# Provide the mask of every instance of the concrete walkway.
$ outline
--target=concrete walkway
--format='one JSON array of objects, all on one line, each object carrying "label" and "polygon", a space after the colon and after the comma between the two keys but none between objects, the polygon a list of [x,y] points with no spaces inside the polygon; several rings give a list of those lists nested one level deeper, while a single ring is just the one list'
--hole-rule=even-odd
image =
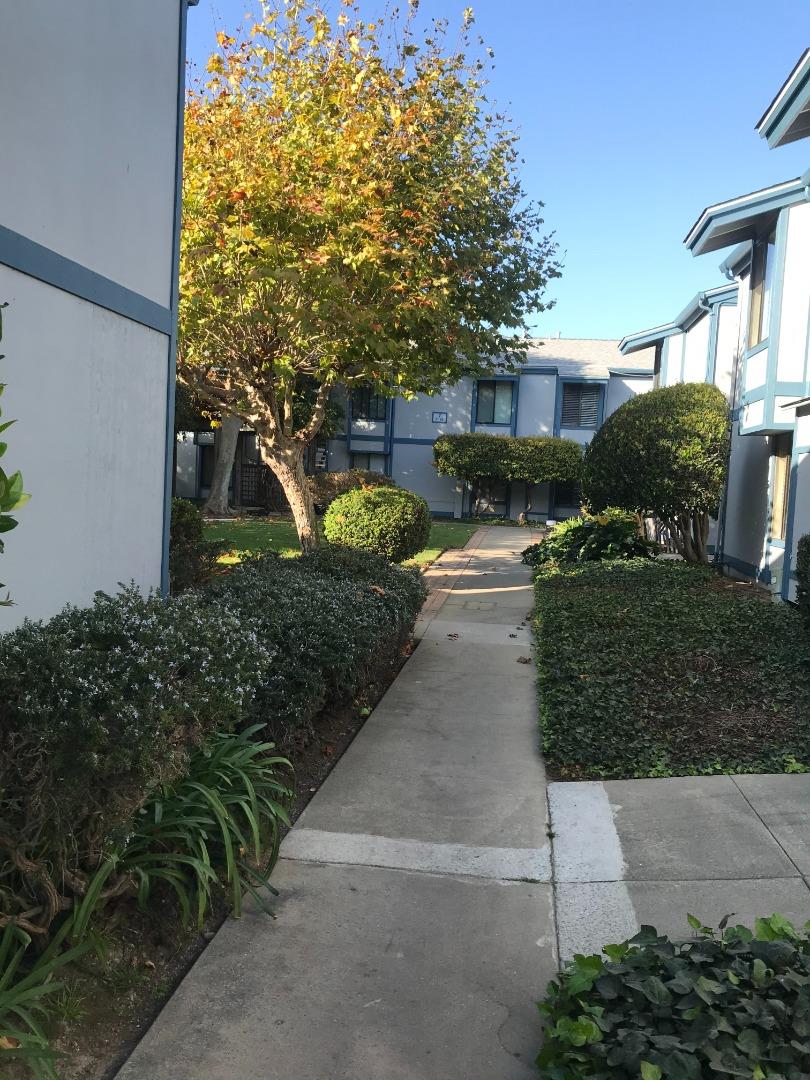
[{"label": "concrete walkway", "polygon": [[534,669],[530,661],[531,572],[520,564],[519,553],[533,538],[528,530],[496,527],[478,531],[469,548],[444,556],[433,575],[438,585],[419,625],[420,644],[373,714],[285,840],[272,883],[280,890],[275,920],[250,910],[240,921],[228,919],[119,1074],[121,1080],[514,1080],[534,1078],[539,1026],[535,1006],[557,967],[544,778],[539,754]]},{"label": "concrete walkway", "polygon": [[563,962],[576,953],[598,953],[604,944],[622,941],[635,934],[643,922],[680,939],[690,936],[686,912],[715,927],[725,915],[735,914],[734,921],[752,926],[755,918],[779,912],[801,927],[810,917],[810,775],[737,775],[551,784],[549,795],[559,947]]}]

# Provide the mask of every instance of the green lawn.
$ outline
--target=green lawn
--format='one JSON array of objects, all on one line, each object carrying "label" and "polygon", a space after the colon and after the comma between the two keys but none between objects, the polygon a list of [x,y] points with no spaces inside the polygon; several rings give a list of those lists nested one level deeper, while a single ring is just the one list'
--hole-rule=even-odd
[{"label": "green lawn", "polygon": [[[232,550],[222,558],[222,562],[237,563],[246,553],[273,550],[286,557],[298,556],[300,550],[294,525],[289,518],[276,516],[265,518],[238,519],[231,522],[218,522],[205,525],[205,534],[208,539],[225,541],[232,546]],[[458,522],[433,522],[428,546],[406,565],[426,567],[444,551],[450,548],[463,547],[476,530],[477,525]]]}]

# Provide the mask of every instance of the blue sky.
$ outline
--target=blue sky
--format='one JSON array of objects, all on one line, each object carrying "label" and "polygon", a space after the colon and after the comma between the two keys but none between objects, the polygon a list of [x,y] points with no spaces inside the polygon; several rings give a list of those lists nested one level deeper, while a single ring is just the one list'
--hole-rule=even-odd
[{"label": "blue sky", "polygon": [[[700,290],[723,282],[718,267],[724,252],[693,259],[682,246],[683,237],[704,206],[796,176],[810,167],[810,153],[806,141],[771,151],[753,128],[808,42],[807,0],[736,0],[733,4],[710,0],[616,0],[481,0],[473,3],[477,29],[496,52],[490,95],[509,110],[521,134],[524,185],[530,197],[544,201],[546,226],[555,232],[566,262],[563,278],[551,287],[557,306],[537,318],[536,332],[550,336],[612,338],[670,320]],[[244,0],[202,0],[189,14],[189,58],[203,64],[219,28],[234,28],[252,5]],[[460,19],[465,0],[422,0],[420,14]],[[363,5],[371,18],[380,8],[375,0]]]}]

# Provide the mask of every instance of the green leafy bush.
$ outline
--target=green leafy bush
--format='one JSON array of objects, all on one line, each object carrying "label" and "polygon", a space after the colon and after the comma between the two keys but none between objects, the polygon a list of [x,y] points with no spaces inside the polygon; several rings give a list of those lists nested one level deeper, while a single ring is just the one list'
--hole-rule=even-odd
[{"label": "green leafy bush", "polygon": [[810,941],[806,929],[798,931],[781,915],[756,920],[754,932],[740,925],[715,932],[688,916],[696,935],[688,941],[674,942],[647,925],[629,942],[606,946],[601,956],[578,956],[549,987],[547,997],[539,1007],[547,1025],[538,1062],[543,1080],[572,1080],[626,1078],[646,1080],[700,1080],[704,1077],[731,1076],[796,1080],[810,1075]]},{"label": "green leafy bush", "polygon": [[810,629],[810,533],[800,538],[797,545],[797,553],[795,570],[797,579],[797,600],[799,608],[809,629]]},{"label": "green leafy bush", "polygon": [[[17,526],[17,520],[11,514],[25,505],[31,497],[23,492],[23,480],[20,472],[18,471],[9,476],[0,465],[0,555],[4,549],[3,534],[9,532]],[[0,435],[12,425],[15,421],[0,422]],[[4,456],[8,445],[0,439],[0,459]],[[10,606],[12,602],[9,596],[0,599],[0,606]],[[1,304],[0,309],[0,339],[2,339],[2,311],[6,304]],[[5,384],[0,384],[0,397],[5,389]],[[0,583],[0,589],[4,585]]]},{"label": "green leafy bush", "polygon": [[455,435],[442,435],[434,445],[434,465],[441,475],[453,476],[472,482],[485,478],[525,482],[531,484],[553,481],[572,482],[579,480],[582,463],[582,447],[573,440],[552,436],[522,437],[500,436],[481,433],[467,433]]},{"label": "green leafy bush", "polygon": [[601,514],[595,515],[587,514],[558,523],[542,541],[525,549],[522,554],[523,562],[529,565],[536,566],[548,563],[567,563],[653,557],[657,546],[639,535],[637,518],[633,514],[614,508],[608,508]]},{"label": "green leafy bush", "polygon": [[199,508],[189,500],[174,498],[172,502],[170,537],[170,587],[173,595],[209,580],[216,571],[218,558],[227,549],[227,545],[220,541],[206,540],[204,536],[204,521]]},{"label": "green leafy bush", "polygon": [[[244,563],[205,589],[189,591],[168,601],[141,597],[133,587],[114,597],[99,594],[90,609],[68,608],[47,623],[26,623],[0,639],[0,912],[36,911],[37,927],[44,932],[76,895],[84,895],[113,839],[124,831],[155,790],[174,787],[188,772],[191,756],[217,734],[251,723],[266,723],[276,742],[306,732],[323,704],[351,696],[380,663],[395,655],[410,633],[425,594],[419,576],[362,552],[342,553],[325,550],[294,561],[267,556]],[[126,886],[120,866],[104,888],[109,895]]]},{"label": "green leafy bush", "polygon": [[256,680],[257,688],[250,718],[268,724],[271,737],[286,749],[294,738],[309,735],[312,720],[328,701],[342,701],[355,693],[384,658],[394,654],[410,634],[424,598],[424,587],[417,573],[389,565],[386,560],[362,551],[340,552],[327,546],[293,561],[267,554],[244,562],[224,578],[216,581],[205,591],[213,604],[231,606],[266,646],[276,651],[277,661]]},{"label": "green leafy bush", "polygon": [[752,589],[680,561],[632,560],[622,562],[588,563],[539,568],[536,580],[536,633],[543,746],[550,766],[569,779],[748,772],[803,771],[810,768],[810,637],[801,633],[798,613],[787,605],[773,605]]},{"label": "green leafy bush", "polygon": [[335,500],[328,509],[323,519],[324,533],[328,542],[369,551],[384,556],[393,562],[400,562],[417,554],[427,546],[431,524],[430,512],[427,503],[418,495],[404,489],[386,487],[351,491]]},{"label": "green leafy bush", "polygon": [[392,487],[396,485],[394,480],[382,473],[369,470],[351,469],[345,471],[335,472],[321,471],[308,478],[314,503],[319,510],[325,510],[335,499],[352,490],[384,486]]},{"label": "green leafy bush", "polygon": [[26,622],[0,640],[0,911],[42,908],[39,919],[46,927],[76,891],[81,894],[99,862],[111,832],[129,820],[154,786],[172,782],[187,771],[190,752],[216,731],[237,724],[251,707],[255,689],[275,660],[272,646],[259,639],[238,611],[223,604],[217,608],[192,592],[166,603],[158,597],[144,599],[133,586],[114,597],[98,594],[91,608],[68,608],[48,622]]},{"label": "green leafy bush", "polygon": [[[145,908],[156,883],[168,884],[175,892],[186,924],[192,922],[192,908],[200,927],[210,907],[213,889],[222,883],[230,888],[234,914],[240,915],[244,893],[250,893],[264,909],[268,905],[256,887],[270,888],[268,881],[278,851],[279,823],[290,825],[287,811],[293,793],[280,776],[291,768],[288,760],[274,753],[275,745],[255,739],[263,725],[254,725],[240,732],[219,732],[192,756],[187,775],[174,783],[162,785],[140,809],[117,852],[120,872],[132,875],[138,887],[138,902]],[[251,851],[255,866],[251,866],[244,857]],[[262,860],[269,844],[270,858]]]},{"label": "green leafy bush", "polygon": [[729,446],[729,413],[726,398],[714,385],[702,384],[679,384],[641,394],[621,405],[595,434],[585,453],[582,478],[583,494],[590,510],[596,512],[612,506],[660,519],[666,525],[679,552],[689,561],[706,562],[710,515],[717,513],[726,477]]}]

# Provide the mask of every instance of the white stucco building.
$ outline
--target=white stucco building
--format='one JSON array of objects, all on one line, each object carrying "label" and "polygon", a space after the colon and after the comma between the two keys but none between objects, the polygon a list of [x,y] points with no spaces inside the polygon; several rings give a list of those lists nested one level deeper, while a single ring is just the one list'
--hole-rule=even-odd
[{"label": "white stucco building", "polygon": [[8,432],[7,469],[21,469],[31,501],[19,514],[19,528],[6,535],[6,552],[0,558],[0,580],[7,583],[17,606],[0,610],[0,632],[26,617],[48,617],[67,603],[87,604],[97,589],[116,591],[118,583],[133,580],[145,589],[166,584],[166,518],[172,470],[174,369],[186,8],[197,0],[140,0],[136,3],[35,0],[8,0],[0,36],[0,99],[3,103],[3,163],[0,172],[0,303],[6,302],[0,381],[7,383],[2,417],[18,421]]},{"label": "white stucco building", "polygon": [[[534,344],[519,371],[463,379],[436,395],[389,399],[366,391],[339,395],[345,414],[345,431],[326,442],[317,458],[318,465],[334,472],[354,468],[375,470],[391,476],[398,485],[423,495],[436,517],[458,518],[470,514],[476,504],[483,513],[515,518],[527,508],[527,493],[523,484],[499,484],[481,493],[450,477],[438,476],[433,463],[433,446],[438,436],[472,431],[520,436],[559,435],[586,444],[610,413],[629,398],[653,387],[654,348],[641,349],[624,359],[615,340],[553,339]],[[191,436],[181,436],[178,446],[177,494],[192,498],[205,496],[213,465],[213,446],[197,446]],[[569,485],[544,484],[532,489],[530,516],[542,520],[579,513],[579,494]],[[256,453],[252,435],[244,433],[237,455],[233,490],[236,502],[247,503],[244,493],[255,491]]]},{"label": "white stucco building", "polygon": [[[730,399],[732,439],[727,488],[717,527],[716,558],[730,571],[759,581],[785,600],[795,599],[795,556],[798,537],[810,531],[810,171],[800,177],[706,207],[688,233],[684,243],[693,256],[730,251],[719,267],[730,284],[703,293],[671,323],[628,336],[620,345],[624,356],[643,346],[656,348],[656,380],[659,385],[704,380],[715,382]],[[772,148],[810,135],[810,48],[803,55],[756,127]]]}]

